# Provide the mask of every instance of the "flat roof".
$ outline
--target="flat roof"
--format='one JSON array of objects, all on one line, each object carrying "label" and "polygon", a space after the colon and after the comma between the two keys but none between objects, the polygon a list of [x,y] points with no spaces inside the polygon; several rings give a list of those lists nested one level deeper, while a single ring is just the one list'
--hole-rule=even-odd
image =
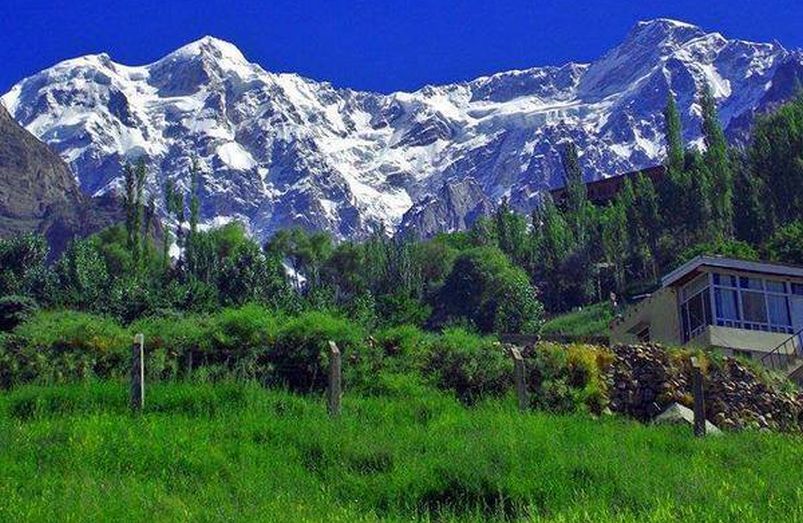
[{"label": "flat roof", "polygon": [[666,275],[662,279],[662,287],[667,287],[682,281],[685,277],[703,267],[711,267],[771,275],[803,278],[803,267],[784,264],[753,261],[717,256],[709,256],[701,255],[690,260]]}]

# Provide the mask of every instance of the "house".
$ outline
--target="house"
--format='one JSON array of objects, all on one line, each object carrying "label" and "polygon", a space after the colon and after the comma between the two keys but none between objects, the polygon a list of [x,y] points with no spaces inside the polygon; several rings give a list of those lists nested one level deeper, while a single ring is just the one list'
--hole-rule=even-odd
[{"label": "house", "polygon": [[[587,197],[589,201],[596,205],[605,205],[612,201],[623,188],[625,180],[630,180],[634,184],[639,175],[643,175],[651,179],[654,184],[659,184],[666,174],[666,170],[664,166],[660,165],[641,170],[613,176],[586,183]],[[566,186],[551,190],[550,193],[556,204],[560,207],[564,205],[567,197]]]},{"label": "house", "polygon": [[803,337],[803,267],[711,256],[698,256],[679,267],[662,278],[660,289],[642,301],[632,306],[611,322],[611,343],[632,343],[652,341],[673,346],[687,345],[719,349],[727,355],[739,355],[758,360],[771,368],[803,374]]}]

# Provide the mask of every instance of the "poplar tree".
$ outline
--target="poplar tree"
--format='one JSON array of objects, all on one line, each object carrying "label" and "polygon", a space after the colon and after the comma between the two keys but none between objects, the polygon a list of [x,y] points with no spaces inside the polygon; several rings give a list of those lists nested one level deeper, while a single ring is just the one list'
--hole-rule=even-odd
[{"label": "poplar tree", "polygon": [[142,258],[142,228],[144,211],[143,196],[145,179],[147,174],[144,159],[140,158],[135,166],[127,163],[124,167],[124,181],[125,189],[124,202],[126,218],[125,222],[127,246],[131,254],[134,265],[138,268]]},{"label": "poplar tree", "polygon": [[684,149],[682,137],[682,126],[680,117],[674,96],[670,90],[664,111],[666,151],[667,155],[666,166],[667,170],[671,172],[678,172],[684,169]]},{"label": "poplar tree", "polygon": [[660,231],[661,218],[659,198],[654,185],[651,179],[640,172],[636,178],[635,191],[636,203],[641,224],[645,231],[650,248],[654,249],[657,242]]},{"label": "poplar tree", "polygon": [[200,215],[199,184],[199,172],[197,162],[193,160],[191,168],[190,197],[189,195],[189,231],[186,242],[185,251],[185,256],[192,272],[195,263],[195,259],[197,248],[196,244],[197,230]]},{"label": "poplar tree", "polygon": [[667,157],[665,164],[666,174],[660,184],[660,207],[666,211],[664,215],[665,223],[669,228],[677,230],[682,228],[686,201],[683,195],[686,189],[684,172],[685,164],[685,155],[682,137],[682,125],[674,96],[670,91],[664,111],[665,136]]},{"label": "poplar tree", "polygon": [[689,214],[684,218],[691,236],[695,242],[705,242],[717,239],[719,230],[711,226],[714,218],[713,199],[713,193],[714,188],[711,178],[711,174],[705,161],[699,153],[693,153],[691,158],[690,167],[688,175],[690,183],[687,195]]},{"label": "poplar tree", "polygon": [[622,292],[625,286],[626,270],[626,260],[629,247],[629,243],[626,212],[621,201],[615,201],[602,211],[601,222],[601,237],[602,249],[605,261],[612,265],[615,283],[617,292]]},{"label": "poplar tree", "polygon": [[562,159],[565,179],[565,188],[567,196],[566,215],[577,243],[581,245],[585,244],[587,239],[588,213],[587,189],[583,177],[576,146],[573,141],[569,141],[564,148]]},{"label": "poplar tree", "polygon": [[701,104],[703,122],[702,124],[706,150],[704,157],[710,176],[713,200],[711,204],[713,223],[717,237],[721,239],[731,239],[733,235],[733,177],[727,142],[720,123],[716,107],[716,102],[710,86],[706,86],[702,93]]}]

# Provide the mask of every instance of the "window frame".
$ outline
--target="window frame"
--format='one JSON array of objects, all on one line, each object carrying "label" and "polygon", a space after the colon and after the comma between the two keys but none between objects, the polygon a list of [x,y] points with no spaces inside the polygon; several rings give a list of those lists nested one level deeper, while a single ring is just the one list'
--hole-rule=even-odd
[{"label": "window frame", "polygon": [[[710,271],[710,286],[714,303],[717,288],[724,291],[735,291],[737,299],[737,308],[739,319],[735,320],[719,316],[715,306],[713,312],[714,324],[719,326],[758,331],[788,334],[793,334],[793,322],[790,299],[793,294],[793,284],[787,280],[773,278],[739,275]],[[746,319],[744,308],[744,293],[760,294],[763,298],[764,308],[767,318],[765,322],[750,321]],[[788,324],[781,324],[773,321],[770,306],[770,296],[783,298],[787,312]],[[770,290],[768,282],[782,285],[782,290]],[[751,282],[757,282],[758,286],[750,286]]]}]

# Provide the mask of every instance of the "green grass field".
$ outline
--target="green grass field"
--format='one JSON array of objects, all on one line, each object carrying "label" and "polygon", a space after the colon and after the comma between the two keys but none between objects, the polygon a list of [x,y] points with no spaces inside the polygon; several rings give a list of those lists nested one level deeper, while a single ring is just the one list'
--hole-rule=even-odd
[{"label": "green grass field", "polygon": [[401,380],[387,384],[377,397],[345,397],[343,416],[329,420],[322,396],[303,397],[241,384],[170,384],[150,386],[144,415],[129,414],[125,385],[112,383],[51,387],[23,387],[0,395],[0,519],[4,521],[100,520],[303,521],[407,520],[682,521],[803,521],[803,440],[778,434],[742,433],[696,441],[684,427],[648,427],[618,418],[592,419],[586,416],[558,416],[541,413],[518,414],[511,398],[466,408],[449,397]]},{"label": "green grass field", "polygon": [[609,302],[602,302],[597,304],[589,305],[580,310],[553,317],[546,322],[542,329],[542,334],[550,334],[581,337],[592,336],[607,336],[609,331],[609,324],[613,317],[613,311]]}]

